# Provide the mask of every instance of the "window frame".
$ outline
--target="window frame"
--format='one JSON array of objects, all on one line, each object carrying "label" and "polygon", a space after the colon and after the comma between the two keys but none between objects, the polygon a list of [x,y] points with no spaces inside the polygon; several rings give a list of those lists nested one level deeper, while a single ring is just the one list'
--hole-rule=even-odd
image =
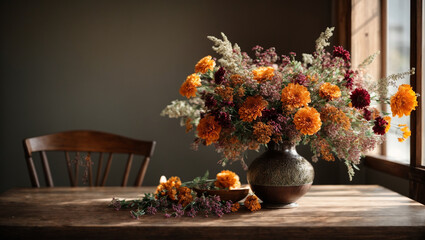
[{"label": "window frame", "polygon": [[[364,162],[367,167],[398,177],[409,180],[409,197],[421,203],[425,204],[425,166],[422,165],[422,159],[424,155],[424,151],[422,148],[422,105],[422,98],[425,93],[421,93],[423,79],[422,78],[422,54],[423,50],[422,41],[422,32],[423,0],[411,0],[410,5],[411,18],[410,25],[411,33],[410,46],[410,66],[416,69],[415,74],[410,77],[411,85],[414,91],[421,94],[418,98],[419,106],[411,114],[410,118],[411,132],[410,157],[410,164],[403,164],[392,161],[387,157],[383,155],[366,156]],[[381,12],[381,44],[382,48],[381,55],[381,75],[386,77],[386,44],[387,34],[386,30],[387,22],[387,0],[380,0]],[[383,150],[385,150],[385,144],[383,144]]]}]

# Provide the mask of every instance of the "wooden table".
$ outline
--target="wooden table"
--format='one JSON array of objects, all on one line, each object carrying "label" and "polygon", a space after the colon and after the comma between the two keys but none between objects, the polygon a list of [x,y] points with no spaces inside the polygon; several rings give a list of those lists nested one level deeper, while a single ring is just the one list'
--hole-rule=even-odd
[{"label": "wooden table", "polygon": [[12,189],[0,195],[0,239],[22,239],[26,238],[49,239],[192,239],[206,238],[211,239],[373,239],[425,239],[425,206],[380,186],[370,185],[347,186],[343,185],[315,185],[304,197],[298,201],[299,207],[292,209],[265,209],[251,213],[244,209],[236,213],[226,214],[222,218],[214,217],[205,218],[201,216],[196,217],[166,218],[162,215],[145,216],[138,220],[131,218],[128,210],[117,211],[106,207],[113,197],[126,198],[140,198],[144,192],[154,192],[154,187],[132,188],[111,187],[85,188],[37,188]]}]

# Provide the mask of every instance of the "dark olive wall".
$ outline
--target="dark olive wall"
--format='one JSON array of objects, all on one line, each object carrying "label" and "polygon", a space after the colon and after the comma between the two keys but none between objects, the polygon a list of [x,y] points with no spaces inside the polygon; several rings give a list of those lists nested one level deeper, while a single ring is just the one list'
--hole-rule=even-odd
[{"label": "dark olive wall", "polygon": [[[215,163],[220,159],[211,147],[202,147],[196,152],[188,149],[194,134],[186,134],[177,120],[160,117],[161,110],[174,99],[182,99],[178,92],[180,85],[193,70],[195,62],[207,55],[215,55],[206,36],[211,35],[219,36],[220,32],[226,33],[230,40],[239,44],[243,50],[248,51],[257,44],[267,47],[275,46],[279,53],[284,54],[293,51],[299,54],[313,51],[315,40],[326,27],[332,25],[332,0],[253,1],[249,0],[215,1],[159,1],[15,1],[1,1],[0,57],[1,91],[1,112],[0,191],[17,186],[30,186],[21,142],[24,138],[66,130],[89,129],[104,131],[140,139],[157,140],[157,147],[145,179],[145,185],[155,185],[162,174],[167,176],[178,175],[185,181],[202,174],[208,169],[214,174],[223,168]],[[339,168],[345,168],[341,163],[314,163],[317,173],[316,183],[335,183],[348,177],[339,173]],[[245,175],[239,163],[227,167],[237,172],[245,182]],[[66,182],[66,175],[59,175],[60,182]],[[250,154],[250,162],[255,154]]]}]

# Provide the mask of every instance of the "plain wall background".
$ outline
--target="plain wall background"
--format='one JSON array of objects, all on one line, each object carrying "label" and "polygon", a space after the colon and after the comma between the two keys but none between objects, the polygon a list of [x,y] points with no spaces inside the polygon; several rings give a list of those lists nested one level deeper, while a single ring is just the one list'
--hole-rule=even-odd
[{"label": "plain wall background", "polygon": [[[251,48],[258,44],[266,48],[274,46],[280,54],[312,52],[317,38],[328,26],[332,26],[332,1],[328,0],[255,1],[251,0],[213,1],[155,1],[1,1],[1,58],[0,62],[1,118],[0,192],[15,186],[30,186],[22,145],[24,138],[68,130],[89,129],[109,132],[133,138],[157,141],[157,146],[143,185],[156,185],[160,176],[180,176],[184,182],[202,174],[208,169],[213,176],[223,168],[215,163],[221,158],[212,147],[201,147],[197,152],[190,149],[193,133],[186,134],[178,120],[159,116],[162,109],[174,99],[184,99],[177,91],[187,75],[191,74],[197,61],[207,55],[219,56],[211,49],[212,43],[205,37],[209,35],[219,36],[220,32],[224,32],[232,42],[237,42],[241,48],[252,56]],[[315,184],[328,184],[347,183],[347,174],[343,163],[322,162],[312,164],[316,171]],[[241,176],[242,182],[246,182],[246,176],[240,164],[234,163],[225,168],[235,171]],[[363,183],[365,179],[365,170],[357,173],[354,183]],[[310,160],[308,148],[301,146],[298,150]],[[67,175],[60,174],[57,179],[67,185]],[[250,153],[247,163],[251,162],[257,153]],[[123,171],[113,165],[112,173]]]}]

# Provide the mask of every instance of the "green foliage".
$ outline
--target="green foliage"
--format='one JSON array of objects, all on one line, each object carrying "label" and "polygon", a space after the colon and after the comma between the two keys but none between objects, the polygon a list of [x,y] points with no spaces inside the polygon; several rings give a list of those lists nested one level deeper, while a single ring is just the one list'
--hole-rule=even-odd
[{"label": "green foliage", "polygon": [[191,181],[186,182],[182,183],[182,187],[183,186],[190,188],[209,189],[212,187],[215,180],[216,179],[208,179],[209,175],[209,171],[207,170],[205,174],[201,177],[197,177]]}]

